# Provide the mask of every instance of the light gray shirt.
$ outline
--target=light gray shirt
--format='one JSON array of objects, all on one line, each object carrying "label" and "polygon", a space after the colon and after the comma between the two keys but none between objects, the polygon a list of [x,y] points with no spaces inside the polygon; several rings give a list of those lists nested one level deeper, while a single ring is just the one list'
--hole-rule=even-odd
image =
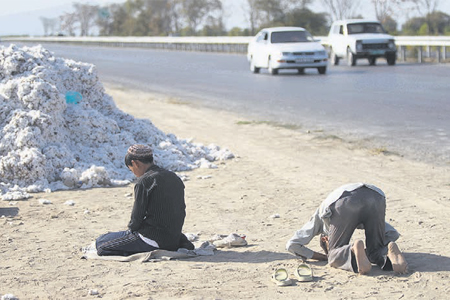
[{"label": "light gray shirt", "polygon": [[[312,258],[314,252],[305,246],[317,235],[322,234],[328,235],[330,222],[331,212],[330,206],[340,198],[344,192],[351,192],[363,186],[365,186],[379,193],[380,195],[385,196],[382,190],[373,185],[362,183],[350,183],[342,186],[330,193],[327,197],[316,210],[311,218],[301,229],[296,232],[286,245],[286,249],[291,253],[310,259]],[[386,222],[385,229],[385,239],[386,243],[397,240],[400,234],[391,225]],[[362,224],[358,229],[363,229]]]}]

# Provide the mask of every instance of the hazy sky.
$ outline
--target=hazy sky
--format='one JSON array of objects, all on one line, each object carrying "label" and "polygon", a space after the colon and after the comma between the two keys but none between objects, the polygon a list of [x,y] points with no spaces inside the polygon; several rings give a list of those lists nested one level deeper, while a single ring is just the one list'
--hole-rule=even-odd
[{"label": "hazy sky", "polygon": [[[122,3],[127,0],[0,0],[0,35],[18,35],[22,34],[37,35],[43,35],[43,28],[39,17],[55,18],[66,12],[72,11],[72,5],[74,2],[83,3],[87,3],[95,5],[104,5],[114,3]],[[225,21],[228,29],[234,26],[244,27],[248,26],[244,16],[243,7],[247,0],[223,0],[226,14]],[[367,18],[375,18],[372,5],[369,0],[354,0],[360,2],[357,12]],[[438,9],[450,15],[450,0],[440,0]],[[325,12],[321,4],[321,0],[315,0],[310,8],[316,12]],[[412,15],[408,16],[402,14],[396,18],[400,24],[404,22],[407,17],[412,17]]]},{"label": "hazy sky", "polygon": [[125,2],[125,0],[93,0],[89,1],[81,0],[0,0],[0,16],[4,15],[8,15],[25,12],[37,10],[49,9],[57,6],[61,6],[64,4],[71,4],[75,2],[81,3],[98,4],[98,5],[102,4],[115,3]]}]

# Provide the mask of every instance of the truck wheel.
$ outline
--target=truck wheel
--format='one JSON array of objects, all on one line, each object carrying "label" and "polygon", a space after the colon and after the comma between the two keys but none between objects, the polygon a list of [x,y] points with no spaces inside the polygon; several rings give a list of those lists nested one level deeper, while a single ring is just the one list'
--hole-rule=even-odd
[{"label": "truck wheel", "polygon": [[394,54],[388,54],[386,58],[388,65],[395,65],[396,61],[396,55]]},{"label": "truck wheel", "polygon": [[350,49],[349,47],[347,50],[347,62],[348,66],[355,66],[356,64],[356,59],[354,55]]},{"label": "truck wheel", "polygon": [[325,67],[318,67],[318,73],[322,75],[326,73],[327,68]]},{"label": "truck wheel", "polygon": [[332,65],[339,65],[339,58],[335,53],[333,50],[334,49],[331,49],[330,56],[330,60]]},{"label": "truck wheel", "polygon": [[260,72],[260,68],[256,67],[255,66],[252,58],[250,61],[250,71],[253,73],[258,73]]},{"label": "truck wheel", "polygon": [[269,57],[268,64],[268,72],[273,75],[277,75],[278,73],[278,69],[272,67],[271,61]]}]

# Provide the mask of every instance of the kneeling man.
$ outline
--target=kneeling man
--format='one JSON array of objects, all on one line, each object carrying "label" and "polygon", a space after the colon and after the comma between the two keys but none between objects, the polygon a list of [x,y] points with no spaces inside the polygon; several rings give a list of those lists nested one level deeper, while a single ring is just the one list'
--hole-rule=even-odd
[{"label": "kneeling man", "polygon": [[153,155],[152,150],[149,146],[136,144],[129,147],[125,159],[125,164],[138,178],[134,188],[134,203],[127,231],[111,232],[107,233],[96,239],[96,246],[98,255],[112,255],[127,256],[132,254],[160,249],[170,250],[174,251],[180,248],[194,249],[194,245],[190,242],[182,232],[185,216],[184,184],[180,178],[174,173],[159,167],[153,163]]},{"label": "kneeling man", "polygon": [[[361,183],[354,183],[345,185],[335,190],[326,198],[315,212],[308,223],[295,233],[293,237],[288,241],[286,247],[288,251],[305,259],[327,260],[330,266],[366,275],[371,269],[374,263],[384,270],[390,270],[402,274],[407,272],[407,264],[403,255],[395,242],[400,235],[392,226],[385,222],[386,199],[383,191],[372,185]],[[305,247],[315,235],[321,235],[321,245],[326,254],[319,253]],[[358,240],[349,245],[353,233],[357,228],[365,230],[365,249],[363,240]]]}]

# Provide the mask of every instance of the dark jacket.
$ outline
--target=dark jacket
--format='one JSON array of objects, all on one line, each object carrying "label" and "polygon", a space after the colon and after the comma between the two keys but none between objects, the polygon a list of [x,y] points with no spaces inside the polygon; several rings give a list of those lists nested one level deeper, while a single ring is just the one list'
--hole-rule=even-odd
[{"label": "dark jacket", "polygon": [[154,165],[152,165],[138,180],[134,188],[134,194],[135,200],[128,228],[133,232],[138,232],[142,235],[157,242],[161,249],[172,250],[177,250],[179,246],[182,229],[185,217],[184,185],[181,179],[174,173]]}]

